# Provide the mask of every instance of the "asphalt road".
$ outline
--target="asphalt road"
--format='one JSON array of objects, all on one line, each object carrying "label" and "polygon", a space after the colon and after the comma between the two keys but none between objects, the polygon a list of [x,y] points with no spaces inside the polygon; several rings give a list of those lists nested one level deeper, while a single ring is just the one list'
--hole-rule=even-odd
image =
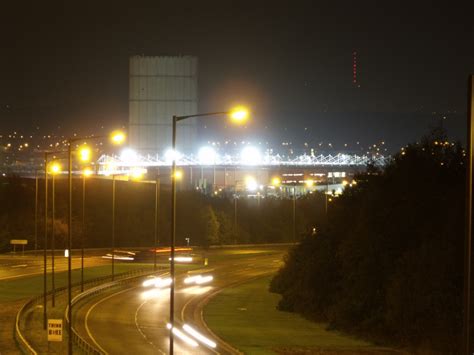
[{"label": "asphalt road", "polygon": [[[0,254],[0,280],[6,280],[35,275],[43,273],[43,264],[44,260],[42,251],[38,251],[36,255],[30,252],[23,255],[21,253],[11,254]],[[89,267],[101,265],[109,264],[110,260],[103,259],[100,255],[85,255],[84,262],[85,267]],[[63,251],[58,251],[55,255],[55,272],[65,271],[68,269],[67,260],[64,256]],[[72,255],[72,269],[81,268],[81,261],[79,252]],[[51,272],[51,252],[48,250],[47,259],[47,269],[48,273]]]},{"label": "asphalt road", "polygon": [[[153,295],[145,294],[150,288],[135,287],[94,298],[77,310],[74,322],[74,326],[85,338],[103,351],[110,354],[168,354],[169,332],[166,327],[169,317],[169,288],[162,289]],[[198,348],[189,346],[175,335],[175,354],[226,354],[233,353],[233,349],[218,339],[205,325],[202,316],[202,309],[207,300],[222,289],[274,271],[281,265],[283,255],[286,249],[260,248],[260,253],[248,252],[252,249],[233,249],[226,258],[226,251],[213,252],[208,255],[209,259],[208,273],[214,275],[214,279],[209,285],[193,286],[184,285],[185,274],[177,276],[175,298],[175,325],[180,331],[185,323],[190,325],[208,338],[217,343],[217,347],[213,349],[200,343]]]}]

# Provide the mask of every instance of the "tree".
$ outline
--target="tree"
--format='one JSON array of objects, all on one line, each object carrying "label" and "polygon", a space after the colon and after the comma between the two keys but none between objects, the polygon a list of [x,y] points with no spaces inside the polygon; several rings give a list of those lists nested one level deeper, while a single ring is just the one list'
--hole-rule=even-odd
[{"label": "tree", "polygon": [[444,353],[455,353],[461,326],[462,265],[465,159],[460,144],[448,142],[446,136],[438,131],[422,139],[420,143],[407,146],[382,170],[372,168],[357,178],[357,186],[346,190],[343,195],[331,204],[328,224],[316,237],[308,235],[305,240],[290,253],[283,267],[272,281],[271,290],[282,294],[279,308],[300,313],[310,318],[329,322],[330,326],[378,341],[415,347],[426,346]]},{"label": "tree", "polygon": [[211,206],[206,205],[203,210],[203,218],[206,222],[205,223],[206,228],[205,229],[205,245],[214,245],[220,243],[219,234],[219,223],[216,214]]}]

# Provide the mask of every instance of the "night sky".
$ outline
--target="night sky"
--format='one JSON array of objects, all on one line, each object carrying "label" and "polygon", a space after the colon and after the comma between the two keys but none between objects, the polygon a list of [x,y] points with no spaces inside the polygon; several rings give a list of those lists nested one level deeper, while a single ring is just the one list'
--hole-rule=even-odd
[{"label": "night sky", "polygon": [[[395,147],[415,139],[442,120],[454,137],[462,137],[465,117],[467,76],[474,71],[474,16],[471,9],[448,7],[447,3],[441,8],[428,3],[424,6],[404,5],[398,2],[367,2],[347,1],[331,2],[294,0],[285,2],[241,1],[176,1],[170,6],[170,1],[76,2],[77,6],[48,1],[27,1],[10,5],[2,4],[0,22],[2,52],[0,58],[0,131],[11,129],[31,131],[37,126],[67,135],[74,131],[86,134],[95,132],[102,126],[106,128],[128,124],[128,57],[134,55],[196,55],[199,59],[200,111],[224,110],[234,103],[245,103],[253,109],[253,124],[236,136],[273,141],[352,143],[384,140]],[[230,134],[222,124],[203,120],[201,129],[218,138],[227,138]],[[357,85],[353,85],[353,51],[357,52]]]}]

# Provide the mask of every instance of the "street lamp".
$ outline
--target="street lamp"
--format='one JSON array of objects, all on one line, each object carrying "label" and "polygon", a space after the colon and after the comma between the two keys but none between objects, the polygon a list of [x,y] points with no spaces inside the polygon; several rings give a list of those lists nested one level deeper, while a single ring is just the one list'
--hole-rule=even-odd
[{"label": "street lamp", "polygon": [[[69,252],[68,255],[68,327],[68,353],[72,355],[72,303],[71,305],[72,297],[72,281],[71,277],[72,263],[72,161],[73,143],[83,140],[103,138],[105,136],[95,136],[91,137],[75,137],[67,139],[68,147],[67,153],[68,155],[68,235],[67,248]],[[125,134],[119,131],[114,131],[110,137],[111,141],[116,144],[121,144],[125,139]],[[84,153],[80,153],[81,159]]]},{"label": "street lamp", "polygon": [[292,207],[293,215],[293,241],[295,244],[296,240],[296,187],[297,186],[293,185],[293,209]]},{"label": "street lamp", "polygon": [[44,221],[44,234],[43,257],[43,311],[43,327],[46,331],[47,325],[47,255],[48,233],[48,157],[53,154],[62,153],[59,151],[57,152],[44,152],[44,168],[45,190],[45,199],[44,214],[45,212]]},{"label": "street lamp", "polygon": [[159,206],[160,184],[160,176],[161,175],[157,174],[155,182],[155,204],[154,225],[154,271],[156,271],[157,267],[157,254],[158,234],[158,226],[159,210]]},{"label": "street lamp", "polygon": [[61,171],[61,167],[59,163],[55,162],[52,162],[49,168],[49,171],[52,176],[52,213],[51,248],[51,265],[52,271],[51,269],[52,287],[52,307],[55,307],[55,225],[54,227],[55,219],[55,176]]},{"label": "street lamp", "polygon": [[82,172],[83,181],[82,188],[82,222],[81,245],[81,292],[85,291],[84,290],[84,238],[86,233],[85,214],[86,181],[87,177],[91,176],[93,173],[92,169],[88,167],[86,167]]},{"label": "street lamp", "polygon": [[[170,331],[169,335],[170,339],[169,350],[170,354],[174,354],[174,341],[173,337],[174,319],[174,298],[175,276],[175,249],[176,227],[176,181],[177,177],[176,172],[176,154],[173,154],[172,157],[171,185],[171,227],[170,242],[171,246],[170,265],[170,274],[171,278],[170,293]],[[247,109],[241,106],[239,106],[229,111],[205,113],[180,116],[173,115],[172,120],[172,152],[174,153],[176,148],[176,134],[177,122],[190,118],[197,117],[222,115],[226,115],[230,117],[231,121],[237,124],[241,124],[245,122],[249,114]]]},{"label": "street lamp", "polygon": [[38,203],[39,179],[38,172],[36,169],[35,174],[35,224],[34,231],[35,239],[34,243],[35,257],[37,256],[38,242]]},{"label": "street lamp", "polygon": [[[157,268],[157,254],[158,242],[159,208],[160,191],[161,177],[164,175],[157,173],[155,181],[155,201],[154,224],[154,272]],[[178,181],[182,179],[182,171],[178,169],[175,173],[175,177]]]},{"label": "street lamp", "polygon": [[43,274],[43,327],[45,331],[47,327],[47,243],[48,237],[47,239],[48,225],[48,173],[47,169],[48,163],[48,152],[44,152],[44,163],[45,185],[45,206],[44,233],[43,256],[44,261]]}]

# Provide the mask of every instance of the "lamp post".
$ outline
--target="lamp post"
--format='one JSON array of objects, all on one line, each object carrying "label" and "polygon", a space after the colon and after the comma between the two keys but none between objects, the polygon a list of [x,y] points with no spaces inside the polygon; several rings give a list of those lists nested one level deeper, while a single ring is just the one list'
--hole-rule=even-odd
[{"label": "lamp post", "polygon": [[115,174],[113,174],[112,177],[112,250],[111,254],[112,264],[112,281],[114,281],[115,271],[114,273],[115,255],[115,199],[116,183]]},{"label": "lamp post", "polygon": [[38,244],[38,193],[39,181],[38,172],[36,169],[35,174],[35,221],[34,232],[35,238],[34,242],[35,258],[37,254]]},{"label": "lamp post", "polygon": [[238,194],[234,193],[234,244],[237,244],[237,238],[238,234],[237,229],[237,195]]},{"label": "lamp post", "polygon": [[159,208],[159,204],[160,182],[160,178],[159,174],[158,174],[155,181],[155,205],[154,226],[154,271],[156,271],[157,267],[157,254],[158,234],[158,228]]},{"label": "lamp post", "polygon": [[44,154],[44,163],[45,185],[45,206],[44,232],[43,255],[44,263],[43,274],[44,272],[43,279],[43,329],[46,330],[47,328],[47,248],[48,216],[48,173],[47,169],[48,161],[48,154],[46,151]]},{"label": "lamp post", "polygon": [[[72,262],[72,154],[73,150],[72,147],[73,143],[94,138],[95,139],[102,138],[105,136],[96,136],[92,137],[75,137],[67,140],[68,144],[67,156],[68,162],[68,234],[67,238],[68,260],[68,298],[67,317],[69,321],[68,324],[68,354],[72,354],[72,280],[71,276]],[[125,140],[125,135],[122,133],[117,131],[112,133],[111,138],[112,142],[119,144]],[[91,153],[90,149],[80,151],[81,160],[85,161],[89,159]]]},{"label": "lamp post", "polygon": [[468,82],[468,114],[467,121],[467,156],[466,179],[466,202],[465,240],[464,275],[464,295],[463,332],[463,353],[466,355],[470,355],[470,331],[471,293],[471,259],[472,237],[472,194],[473,172],[473,165],[474,149],[473,145],[474,141],[474,75],[470,75]]},{"label": "lamp post", "polygon": [[44,214],[44,234],[43,257],[43,318],[43,329],[47,330],[47,254],[48,232],[48,157],[50,154],[61,153],[59,152],[44,152],[44,171],[45,187]]},{"label": "lamp post", "polygon": [[89,168],[85,168],[82,173],[83,177],[82,186],[82,222],[81,245],[81,292],[85,291],[84,290],[84,238],[86,233],[85,214],[86,191],[86,178],[92,174],[92,170]]},{"label": "lamp post", "polygon": [[178,116],[174,115],[172,118],[172,150],[173,154],[172,158],[171,181],[171,224],[170,243],[171,247],[170,254],[170,274],[171,278],[170,293],[170,314],[169,318],[170,328],[169,339],[170,337],[169,350],[169,354],[174,354],[174,341],[173,337],[174,319],[174,299],[175,277],[175,250],[176,228],[176,147],[176,134],[177,122],[190,118],[197,117],[223,115],[229,115],[235,123],[241,123],[245,121],[248,115],[247,110],[241,107],[239,107],[231,111],[216,112]]},{"label": "lamp post", "polygon": [[58,163],[53,163],[50,169],[50,172],[52,176],[52,215],[51,238],[51,271],[52,293],[52,307],[55,307],[55,229],[54,225],[55,221],[55,177],[60,171],[60,167]]},{"label": "lamp post", "polygon": [[292,211],[293,229],[293,242],[296,242],[296,196],[295,185],[293,185],[293,198]]}]

